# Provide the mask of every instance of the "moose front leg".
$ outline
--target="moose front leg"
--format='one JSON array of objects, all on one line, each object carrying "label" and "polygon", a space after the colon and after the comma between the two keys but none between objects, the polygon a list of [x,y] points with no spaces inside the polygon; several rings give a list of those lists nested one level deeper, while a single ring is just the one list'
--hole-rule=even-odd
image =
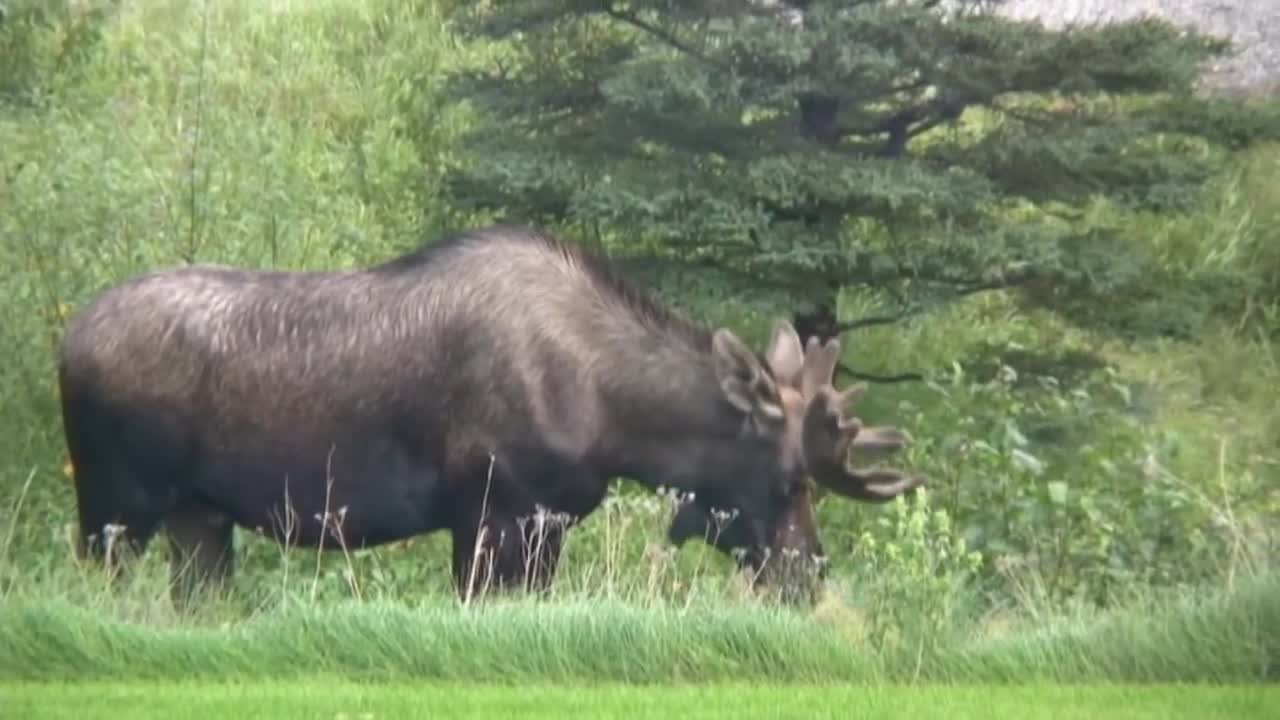
[{"label": "moose front leg", "polygon": [[517,577],[527,591],[547,594],[556,575],[563,545],[563,541],[567,528],[549,523],[538,525],[526,523],[522,533],[523,546],[520,556],[521,567],[513,570],[512,574]]},{"label": "moose front leg", "polygon": [[521,590],[547,592],[556,574],[566,528],[548,523],[536,523],[532,520],[517,519],[503,513],[490,515],[480,522],[462,524],[452,529],[453,543],[452,567],[455,585],[460,596],[469,599],[493,591]]}]

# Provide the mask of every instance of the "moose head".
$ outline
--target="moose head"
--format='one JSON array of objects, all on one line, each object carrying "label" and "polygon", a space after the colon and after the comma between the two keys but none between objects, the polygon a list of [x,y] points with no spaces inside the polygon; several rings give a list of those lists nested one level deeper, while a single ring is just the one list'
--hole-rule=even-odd
[{"label": "moose head", "polygon": [[812,598],[819,579],[825,576],[823,550],[816,525],[815,506],[819,489],[862,502],[883,503],[922,487],[925,478],[885,467],[854,467],[850,462],[861,455],[894,452],[904,447],[909,439],[899,428],[868,425],[847,411],[868,391],[862,382],[838,391],[832,382],[840,353],[840,342],[833,338],[824,343],[812,336],[804,347],[794,328],[784,321],[775,324],[761,370],[768,370],[744,381],[775,400],[782,413],[774,414],[784,465],[795,466],[794,481],[779,484],[765,509],[755,507],[747,516],[755,521],[739,522],[736,508],[716,508],[716,496],[697,496],[678,510],[669,528],[669,538],[678,545],[695,535],[736,558],[740,566],[753,570],[756,585],[776,587],[789,599]]}]

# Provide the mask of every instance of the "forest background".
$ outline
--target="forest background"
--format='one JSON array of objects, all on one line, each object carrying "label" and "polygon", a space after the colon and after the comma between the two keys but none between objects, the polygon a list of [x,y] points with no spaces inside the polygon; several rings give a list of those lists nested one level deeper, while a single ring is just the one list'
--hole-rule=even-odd
[{"label": "forest background", "polygon": [[[278,268],[336,268],[376,262],[450,232],[506,217],[532,223],[608,252],[635,278],[705,323],[730,325],[759,346],[777,316],[843,341],[846,378],[871,381],[864,418],[907,428],[915,440],[902,462],[930,476],[928,493],[882,508],[824,499],[818,516],[833,575],[816,617],[871,648],[916,650],[1044,626],[1045,618],[1108,612],[1204,589],[1231,593],[1247,578],[1273,589],[1280,496],[1280,359],[1280,112],[1268,74],[1245,72],[1249,83],[1202,83],[1228,45],[1153,19],[1064,29],[961,2],[450,2],[446,0],[139,2],[9,0],[0,16],[0,341],[0,501],[0,598],[23,612],[51,597],[130,623],[230,622],[293,604],[447,602],[447,536],[319,557],[239,534],[236,590],[200,620],[176,617],[164,597],[164,544],[154,545],[130,594],[110,593],[70,557],[74,503],[61,433],[53,357],[67,313],[106,287],[144,269],[195,261]],[[721,556],[695,543],[675,551],[662,538],[671,506],[621,480],[606,505],[572,535],[556,592],[564,603],[598,595],[645,606],[757,604]]]}]

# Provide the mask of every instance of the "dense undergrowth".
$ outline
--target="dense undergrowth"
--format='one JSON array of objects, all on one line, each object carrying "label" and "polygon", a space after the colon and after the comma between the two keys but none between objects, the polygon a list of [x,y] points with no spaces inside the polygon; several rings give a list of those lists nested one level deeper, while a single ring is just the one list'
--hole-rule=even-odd
[{"label": "dense undergrowth", "polygon": [[[0,334],[0,492],[9,522],[0,524],[0,673],[9,677],[205,675],[215,677],[318,671],[412,676],[661,679],[742,677],[975,681],[1243,680],[1276,678],[1276,580],[1270,568],[1280,510],[1280,365],[1274,344],[1280,322],[1280,148],[1253,151],[1216,182],[1214,204],[1189,219],[1098,210],[1179,271],[1236,277],[1192,340],[1124,342],[1043,313],[1020,313],[1009,295],[993,292],[893,326],[870,328],[848,341],[847,362],[867,372],[920,371],[928,381],[873,387],[864,416],[908,428],[915,441],[904,462],[931,476],[930,492],[911,502],[872,508],[825,498],[818,513],[832,571],[827,596],[807,617],[761,603],[721,556],[695,544],[675,551],[661,537],[671,505],[624,485],[570,537],[562,576],[549,602],[502,601],[460,611],[448,593],[448,539],[438,535],[351,554],[289,550],[240,534],[237,579],[229,594],[193,618],[177,616],[164,596],[164,543],[156,543],[127,587],[110,592],[69,553],[74,503],[65,468],[52,359],[65,314],[99,290],[143,268],[194,260],[286,268],[343,267],[383,259],[450,228],[478,223],[439,202],[438,187],[468,110],[432,102],[444,68],[484,50],[452,43],[434,2],[163,2],[122,5],[90,2],[13,3],[0,35]],[[723,303],[705,316],[737,326],[759,342],[772,317],[736,315]],[[1216,589],[1187,607],[1170,600],[1207,586]]]}]

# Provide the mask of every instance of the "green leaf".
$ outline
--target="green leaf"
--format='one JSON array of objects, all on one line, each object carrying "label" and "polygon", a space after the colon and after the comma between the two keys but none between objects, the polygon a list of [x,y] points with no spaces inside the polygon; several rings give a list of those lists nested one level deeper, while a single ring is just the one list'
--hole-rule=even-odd
[{"label": "green leaf", "polygon": [[1061,481],[1052,481],[1047,484],[1048,495],[1053,504],[1061,506],[1067,504],[1068,494],[1068,487],[1066,483]]}]

